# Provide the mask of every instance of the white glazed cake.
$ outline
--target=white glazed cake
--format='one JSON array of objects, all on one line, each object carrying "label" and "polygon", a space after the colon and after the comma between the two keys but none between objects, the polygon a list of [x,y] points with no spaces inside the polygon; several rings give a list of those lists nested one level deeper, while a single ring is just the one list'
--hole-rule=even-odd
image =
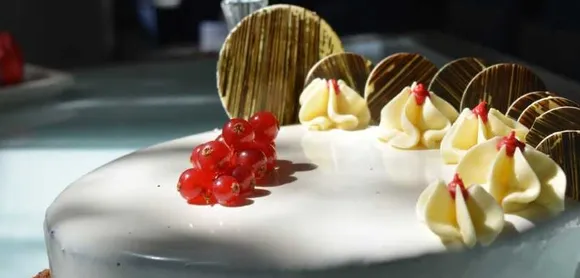
[{"label": "white glazed cake", "polygon": [[[454,166],[443,165],[439,150],[403,151],[387,147],[377,140],[377,127],[357,131],[334,130],[323,132],[309,131],[303,126],[289,126],[281,129],[277,142],[279,165],[277,180],[271,187],[264,187],[270,195],[253,199],[254,203],[243,207],[189,206],[175,190],[176,176],[189,165],[187,158],[193,146],[215,138],[219,132],[208,132],[168,142],[139,151],[119,159],[87,175],[66,189],[48,210],[46,220],[46,239],[53,278],[84,277],[88,278],[219,277],[287,277],[311,277],[325,277],[329,273],[342,277],[332,269],[355,266],[345,277],[358,277],[358,268],[361,275],[392,274],[398,263],[405,265],[412,259],[428,254],[448,253],[440,239],[417,219],[415,207],[418,197],[428,184],[438,178],[450,180],[454,172]],[[519,232],[532,228],[535,223],[523,218],[509,215],[505,218]],[[426,260],[418,267],[407,269],[409,277],[426,277],[434,267]],[[461,269],[494,267],[488,262],[453,266]]]}]

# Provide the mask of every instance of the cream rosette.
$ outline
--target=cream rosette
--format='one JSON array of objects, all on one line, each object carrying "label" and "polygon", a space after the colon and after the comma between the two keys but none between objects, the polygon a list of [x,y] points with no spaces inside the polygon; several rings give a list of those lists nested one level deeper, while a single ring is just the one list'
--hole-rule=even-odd
[{"label": "cream rosette", "polygon": [[457,164],[469,149],[490,139],[497,136],[507,136],[512,130],[516,132],[516,137],[523,141],[529,131],[526,127],[514,120],[509,118],[497,110],[492,108],[488,110],[486,102],[482,102],[472,110],[467,108],[463,110],[456,121],[442,139],[441,146],[441,154],[443,159],[446,164]]},{"label": "cream rosette", "polygon": [[346,130],[354,130],[366,128],[369,124],[370,120],[370,112],[366,102],[363,97],[347,85],[344,81],[328,80],[317,78],[310,83],[304,90],[300,96],[299,101],[301,107],[299,111],[299,122],[312,130],[327,130],[335,128]]},{"label": "cream rosette", "polygon": [[509,136],[501,137],[495,137],[469,150],[457,166],[457,172],[467,184],[483,184],[485,188],[501,205],[506,213],[515,213],[527,211],[527,215],[532,216],[536,213],[548,212],[552,214],[556,214],[564,210],[565,202],[566,176],[560,166],[549,157],[516,139],[515,132],[511,132]]},{"label": "cream rosette", "polygon": [[454,107],[441,98],[425,89],[423,85],[415,83],[410,87],[406,87],[399,94],[383,107],[381,111],[380,127],[382,134],[380,139],[390,144],[391,146],[402,149],[411,149],[421,147],[425,147],[431,149],[439,148],[442,139],[452,124],[458,118],[458,113]]},{"label": "cream rosette", "polygon": [[446,244],[454,245],[458,243],[470,248],[476,245],[478,242],[483,245],[488,245],[493,242],[503,229],[505,223],[503,210],[493,197],[484,189],[478,185],[472,185],[466,189],[457,174],[453,181],[448,185],[439,180],[429,185],[420,196],[417,205],[417,212],[419,219],[425,222],[431,231],[441,238],[442,242]]}]

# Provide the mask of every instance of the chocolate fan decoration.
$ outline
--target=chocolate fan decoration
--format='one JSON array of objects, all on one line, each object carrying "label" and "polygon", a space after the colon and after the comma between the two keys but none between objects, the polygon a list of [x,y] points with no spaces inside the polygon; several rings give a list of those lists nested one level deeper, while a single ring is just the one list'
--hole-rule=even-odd
[{"label": "chocolate fan decoration", "polygon": [[443,66],[435,75],[429,86],[429,91],[433,92],[440,97],[441,97],[457,109],[461,108],[460,107],[462,96],[470,81],[480,72],[486,68],[485,64],[482,59],[469,57],[465,57],[450,62]]},{"label": "chocolate fan decoration", "polygon": [[217,77],[217,86],[224,107],[229,116],[246,118],[259,111],[265,110],[273,112],[282,124],[292,124],[297,122],[298,104],[299,96],[303,88],[306,75],[310,68],[322,58],[332,54],[343,52],[342,44],[338,36],[326,22],[315,13],[297,6],[287,5],[272,5],[259,10],[244,18],[232,31],[226,39],[219,55]]},{"label": "chocolate fan decoration", "polygon": [[523,111],[517,121],[529,128],[531,128],[536,118],[541,115],[552,109],[565,106],[580,107],[578,104],[566,98],[550,96],[536,101],[531,104]]},{"label": "chocolate fan decoration", "polygon": [[364,95],[370,109],[372,121],[377,124],[380,119],[380,112],[384,106],[407,86],[410,86],[414,81],[428,85],[437,71],[437,67],[430,61],[426,58],[418,54],[404,53],[398,53],[390,56],[379,62],[371,72],[367,81]]},{"label": "chocolate fan decoration", "polygon": [[487,101],[490,106],[504,113],[508,110],[508,106],[518,98],[526,93],[534,91],[545,91],[546,89],[543,81],[533,72],[522,65],[512,64],[498,64],[489,67],[479,73],[471,80],[464,93],[461,102],[461,109],[474,107],[483,100]]},{"label": "chocolate fan decoration", "polygon": [[580,154],[580,130],[568,130],[553,133],[542,140],[536,148],[540,151],[548,155],[562,168],[566,175],[567,182],[566,195],[578,201],[580,200],[580,161],[578,157]]},{"label": "chocolate fan decoration", "polygon": [[322,59],[313,66],[308,73],[305,81],[304,86],[309,86],[307,85],[317,78],[343,80],[350,87],[354,89],[360,94],[363,95],[367,79],[372,68],[372,62],[360,55],[352,53],[336,53]]},{"label": "chocolate fan decoration", "polygon": [[554,93],[542,91],[537,91],[535,92],[531,92],[523,95],[518,98],[511,104],[506,113],[506,115],[515,120],[517,120],[525,109],[531,104],[536,101],[546,97],[553,96],[557,95]]},{"label": "chocolate fan decoration", "polygon": [[526,137],[526,143],[534,147],[535,147],[546,137],[554,133],[567,130],[580,130],[580,108],[567,106],[565,107],[558,107],[542,114],[536,118],[529,132]]}]

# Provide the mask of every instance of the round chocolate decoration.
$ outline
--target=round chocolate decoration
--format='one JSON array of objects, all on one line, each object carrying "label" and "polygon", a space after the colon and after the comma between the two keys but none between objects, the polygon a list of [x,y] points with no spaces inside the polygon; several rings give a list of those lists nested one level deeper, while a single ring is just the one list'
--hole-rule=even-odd
[{"label": "round chocolate decoration", "polygon": [[380,119],[380,112],[385,105],[403,90],[406,86],[411,86],[413,82],[423,83],[424,85],[428,85],[437,71],[437,67],[430,61],[424,57],[418,54],[404,53],[396,53],[380,61],[371,72],[367,81],[364,94],[370,109],[372,121],[377,124]]},{"label": "round chocolate decoration", "polygon": [[336,53],[322,59],[313,66],[308,73],[305,81],[304,86],[308,86],[313,80],[317,78],[343,80],[348,86],[352,88],[361,95],[363,95],[367,79],[372,68],[372,62],[360,55],[352,53]]},{"label": "round chocolate decoration", "polygon": [[536,118],[529,132],[526,137],[526,143],[534,147],[535,147],[546,137],[553,133],[568,130],[580,130],[580,108],[576,107],[565,106],[552,109],[542,114]]},{"label": "round chocolate decoration", "polygon": [[521,96],[529,92],[546,90],[544,83],[535,73],[523,66],[515,64],[498,64],[489,67],[479,73],[471,80],[462,97],[461,104],[461,109],[473,107],[482,101],[486,101],[492,107],[503,113],[505,113],[511,103]]},{"label": "round chocolate decoration", "polygon": [[478,58],[467,57],[465,58],[461,58],[450,62],[443,66],[435,75],[429,86],[429,91],[434,92],[437,96],[441,97],[457,109],[460,109],[461,99],[463,94],[470,81],[480,72],[486,68],[483,60]]},{"label": "round chocolate decoration", "polygon": [[256,112],[265,110],[273,112],[278,118],[281,124],[292,124],[297,122],[298,106],[298,98],[303,88],[306,75],[312,66],[322,58],[332,54],[344,51],[340,39],[328,24],[315,13],[300,7],[289,5],[272,5],[259,10],[244,18],[232,31],[226,39],[220,53],[217,68],[217,86],[223,105],[230,117],[236,117],[247,118]]},{"label": "round chocolate decoration", "polygon": [[536,118],[541,115],[552,109],[565,106],[580,107],[578,104],[566,98],[560,97],[554,97],[550,96],[545,98],[538,100],[529,105],[521,114],[518,119],[518,122],[529,128],[531,128]]},{"label": "round chocolate decoration", "polygon": [[551,134],[539,143],[536,149],[548,155],[562,168],[566,175],[567,182],[566,195],[577,201],[580,201],[580,163],[578,157],[580,154],[580,130],[568,130]]},{"label": "round chocolate decoration", "polygon": [[532,92],[523,95],[518,98],[511,104],[506,113],[507,116],[515,120],[517,120],[525,109],[534,102],[543,98],[551,96],[556,96],[556,94],[550,92],[540,91]]}]

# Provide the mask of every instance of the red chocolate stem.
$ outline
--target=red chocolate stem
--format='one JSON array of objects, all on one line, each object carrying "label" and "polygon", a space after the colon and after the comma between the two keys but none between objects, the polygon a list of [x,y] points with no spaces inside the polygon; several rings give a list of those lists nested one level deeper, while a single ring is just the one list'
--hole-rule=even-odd
[{"label": "red chocolate stem", "polygon": [[340,90],[337,80],[333,79],[330,79],[328,82],[330,87],[331,85],[334,89],[336,95],[339,95],[340,94]]}]

